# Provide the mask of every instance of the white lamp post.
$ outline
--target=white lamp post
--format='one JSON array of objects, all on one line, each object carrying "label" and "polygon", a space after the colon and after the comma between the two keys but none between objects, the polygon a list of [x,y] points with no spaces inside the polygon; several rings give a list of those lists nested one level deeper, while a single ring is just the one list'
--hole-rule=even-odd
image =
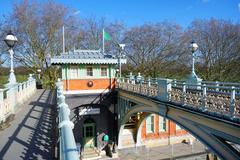
[{"label": "white lamp post", "polygon": [[119,78],[121,78],[121,62],[122,52],[124,51],[125,45],[126,44],[119,44],[120,48],[121,46],[121,51],[119,53]]},{"label": "white lamp post", "polygon": [[11,85],[16,83],[16,78],[14,73],[13,64],[13,53],[14,55],[13,49],[12,49],[18,40],[17,39],[15,35],[10,31],[9,32],[5,38],[4,40],[8,46],[9,48],[10,59],[11,65],[10,74],[8,80],[8,85]]},{"label": "white lamp post", "polygon": [[186,80],[187,83],[198,84],[200,84],[202,80],[203,79],[198,78],[198,77],[195,72],[195,52],[197,51],[198,47],[197,43],[196,43],[193,41],[192,41],[189,46],[190,50],[191,48],[192,56],[192,68],[191,73]]},{"label": "white lamp post", "polygon": [[192,55],[192,74],[195,75],[196,75],[195,70],[195,54],[193,54],[197,51],[198,47],[197,42],[196,44],[193,40],[190,44],[189,48],[191,49]]},{"label": "white lamp post", "polygon": [[41,76],[40,78],[41,69],[37,69],[38,74],[38,78],[39,80],[40,81]]}]

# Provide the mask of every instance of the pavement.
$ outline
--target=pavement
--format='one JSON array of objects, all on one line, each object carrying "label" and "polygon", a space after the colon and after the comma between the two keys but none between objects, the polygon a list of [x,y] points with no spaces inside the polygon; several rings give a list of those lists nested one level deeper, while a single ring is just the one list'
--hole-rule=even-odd
[{"label": "pavement", "polygon": [[15,119],[11,122],[11,126],[0,132],[0,160],[49,160],[53,159],[54,138],[57,137],[53,129],[55,127],[53,126],[55,121],[52,115],[54,115],[54,93],[49,90],[37,90],[30,100],[21,105],[20,109],[18,111],[15,116]]},{"label": "pavement", "polygon": [[118,151],[119,158],[107,158],[105,157],[100,159],[103,160],[113,159],[116,160],[173,160],[171,159],[178,160],[206,160],[206,153],[205,146],[198,141],[196,141],[191,145],[183,143],[171,145],[155,147],[148,148],[144,147],[134,148],[128,148],[122,149]]}]

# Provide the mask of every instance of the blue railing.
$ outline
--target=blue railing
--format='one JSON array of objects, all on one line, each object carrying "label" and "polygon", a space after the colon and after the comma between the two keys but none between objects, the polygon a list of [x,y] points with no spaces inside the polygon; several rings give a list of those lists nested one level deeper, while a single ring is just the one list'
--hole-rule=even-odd
[{"label": "blue railing", "polygon": [[57,83],[56,82],[57,92],[57,105],[59,110],[58,113],[58,118],[59,122],[58,126],[59,130],[59,145],[60,155],[59,159],[62,160],[78,160],[80,159],[79,152],[77,148],[75,140],[72,129],[73,129],[74,125],[70,120],[69,118],[70,112],[70,110],[68,106],[65,102],[65,97],[63,94],[63,84],[62,84],[59,79]]}]

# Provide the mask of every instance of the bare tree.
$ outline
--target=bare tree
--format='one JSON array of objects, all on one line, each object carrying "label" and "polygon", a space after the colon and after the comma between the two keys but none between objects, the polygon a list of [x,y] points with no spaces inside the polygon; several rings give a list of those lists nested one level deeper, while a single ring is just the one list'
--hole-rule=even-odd
[{"label": "bare tree", "polygon": [[236,80],[236,71],[234,71],[232,67],[232,63],[236,62],[239,57],[239,49],[238,49],[240,37],[240,28],[239,24],[234,24],[228,21],[212,19],[210,20],[196,20],[192,22],[192,24],[187,32],[192,35],[199,45],[199,50],[201,51],[202,57],[201,57],[203,61],[201,65],[203,69],[202,74],[204,79],[209,80],[219,80],[223,81],[227,80],[230,76]]},{"label": "bare tree", "polygon": [[161,74],[167,67],[178,55],[177,51],[178,45],[178,41],[180,37],[181,33],[181,27],[175,24],[171,23],[163,22],[164,23],[150,24],[145,24],[139,27],[134,27],[125,33],[125,40],[129,45],[128,52],[137,62],[138,71],[143,73],[146,75],[150,75],[155,77]]},{"label": "bare tree", "polygon": [[[48,55],[53,56],[60,52],[61,46],[61,36],[60,34],[63,23],[68,11],[65,7],[56,3],[52,1],[47,1],[46,3],[42,3],[35,1],[30,3],[28,0],[24,0],[19,2],[14,5],[13,14],[9,17],[8,25],[12,27],[17,36],[19,41],[16,49],[15,60],[32,70],[35,74],[38,68],[44,72],[44,78],[46,83],[52,86],[57,77],[57,69],[54,67],[49,68],[49,66],[47,63],[46,58]],[[13,23],[11,25],[9,23]]]}]

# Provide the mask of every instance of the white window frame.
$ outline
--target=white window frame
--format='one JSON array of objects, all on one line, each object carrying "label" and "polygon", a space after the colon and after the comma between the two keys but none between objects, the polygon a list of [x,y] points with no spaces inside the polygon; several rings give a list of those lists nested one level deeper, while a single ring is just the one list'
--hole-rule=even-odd
[{"label": "white window frame", "polygon": [[176,124],[176,130],[182,130],[182,127]]},{"label": "white window frame", "polygon": [[167,121],[165,117],[159,116],[159,132],[163,132],[167,131]]},{"label": "white window frame", "polygon": [[[108,69],[107,65],[101,65],[100,68],[100,73],[101,77],[107,77],[108,75]],[[102,69],[106,69],[106,73],[105,70],[104,73],[105,73],[107,74],[105,75],[101,74],[103,73],[103,71]]]},{"label": "white window frame", "polygon": [[154,133],[155,129],[155,116],[153,115],[149,115],[146,119],[146,133]]},{"label": "white window frame", "polygon": [[[86,76],[89,77],[93,77],[93,66],[91,65],[86,65]],[[91,68],[91,72],[88,72],[88,69]],[[92,73],[90,75],[87,73]]]},{"label": "white window frame", "polygon": [[79,66],[77,65],[71,65],[70,68],[70,75],[71,79],[75,79],[79,78],[79,72],[78,74],[79,70]]}]

